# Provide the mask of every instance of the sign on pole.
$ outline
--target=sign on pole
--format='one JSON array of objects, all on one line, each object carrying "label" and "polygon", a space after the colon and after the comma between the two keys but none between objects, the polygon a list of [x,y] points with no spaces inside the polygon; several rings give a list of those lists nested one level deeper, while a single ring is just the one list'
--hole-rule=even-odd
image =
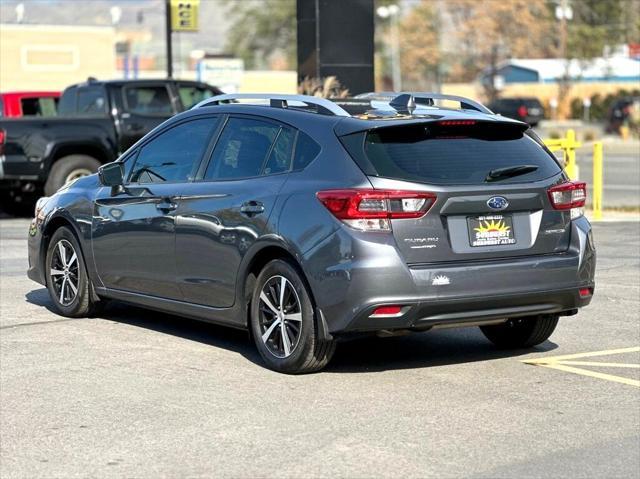
[{"label": "sign on pole", "polygon": [[194,32],[198,31],[198,17],[200,0],[171,0],[171,30],[175,32]]}]

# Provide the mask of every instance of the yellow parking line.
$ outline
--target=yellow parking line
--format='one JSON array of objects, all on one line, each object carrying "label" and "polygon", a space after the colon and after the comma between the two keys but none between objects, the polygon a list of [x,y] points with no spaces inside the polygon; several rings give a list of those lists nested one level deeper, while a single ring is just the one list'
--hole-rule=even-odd
[{"label": "yellow parking line", "polygon": [[640,388],[640,381],[624,377],[576,367],[574,366],[593,367],[611,367],[633,369],[640,369],[640,364],[588,361],[582,361],[578,359],[640,352],[640,347],[625,348],[583,353],[572,354],[552,357],[530,359],[521,361],[527,364],[541,366],[585,376],[611,381],[633,386]]},{"label": "yellow parking line", "polygon": [[640,381],[636,380],[613,375],[582,369],[555,363],[549,364],[540,364],[542,366],[563,371],[585,376],[616,382],[640,388]]},{"label": "yellow parking line", "polygon": [[559,363],[564,365],[579,366],[609,367],[626,368],[636,369],[640,369],[640,364],[617,363],[588,361],[575,361],[567,360],[565,361],[560,361]]},{"label": "yellow parking line", "polygon": [[523,362],[530,364],[548,364],[546,363],[565,360],[582,358],[602,356],[620,354],[636,352],[640,352],[640,347],[631,347],[629,348],[616,349],[584,353],[580,353],[560,356],[524,360]]}]

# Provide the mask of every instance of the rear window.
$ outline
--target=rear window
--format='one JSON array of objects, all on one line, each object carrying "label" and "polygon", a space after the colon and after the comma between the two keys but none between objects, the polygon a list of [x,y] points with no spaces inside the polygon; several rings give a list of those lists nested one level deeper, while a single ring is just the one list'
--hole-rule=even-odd
[{"label": "rear window", "polygon": [[53,97],[37,97],[33,98],[24,98],[21,100],[22,116],[44,116],[48,117],[57,115],[57,107],[58,99]]},{"label": "rear window", "polygon": [[343,143],[365,173],[369,175],[412,181],[445,185],[484,184],[489,171],[520,165],[534,165],[538,169],[527,174],[501,179],[498,183],[514,183],[536,181],[558,174],[561,170],[556,160],[533,139],[516,127],[482,123],[469,126],[441,126],[435,123],[388,127],[343,137]]}]

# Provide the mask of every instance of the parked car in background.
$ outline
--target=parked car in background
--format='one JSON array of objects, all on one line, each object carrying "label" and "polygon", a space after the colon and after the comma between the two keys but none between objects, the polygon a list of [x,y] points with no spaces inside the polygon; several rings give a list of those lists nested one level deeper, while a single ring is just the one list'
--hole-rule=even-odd
[{"label": "parked car in background", "polygon": [[536,98],[521,97],[523,98],[501,98],[489,104],[489,108],[495,113],[510,118],[522,121],[532,126],[537,126],[544,117],[544,109],[540,101]]},{"label": "parked car in background", "polygon": [[9,118],[40,116],[44,116],[48,117],[57,115],[57,108],[60,92],[52,91],[27,91],[23,92],[12,92],[0,93],[0,117]]},{"label": "parked car in background", "polygon": [[189,109],[195,103],[222,92],[217,88],[200,82],[176,80],[126,80],[100,81],[91,78],[86,82],[66,88],[59,100],[57,117],[0,119],[0,191],[4,193],[2,201],[8,204],[25,199],[43,189],[46,195],[51,195],[67,182],[95,172],[101,164],[112,161],[155,127],[176,113]]},{"label": "parked car in background", "polygon": [[[501,348],[529,348],[549,339],[560,317],[573,315],[590,302],[594,291],[595,251],[590,222],[582,215],[587,193],[585,183],[572,181],[527,124],[498,116],[470,99],[436,94],[419,93],[333,102],[312,96],[268,95],[225,95],[211,99],[163,124],[114,162],[39,201],[29,233],[29,278],[47,286],[55,310],[67,317],[93,315],[105,299],[113,299],[248,330],[267,367],[290,374],[318,371],[330,361],[339,340],[366,334],[389,336],[453,327],[478,326],[489,340]],[[460,102],[460,109],[431,107],[437,98]]]},{"label": "parked car in background", "polygon": [[629,122],[637,122],[638,118],[634,118],[634,112],[640,111],[640,97],[628,97],[617,100],[612,104],[608,114],[605,129],[607,133],[614,133],[618,134],[620,131],[620,127]]}]

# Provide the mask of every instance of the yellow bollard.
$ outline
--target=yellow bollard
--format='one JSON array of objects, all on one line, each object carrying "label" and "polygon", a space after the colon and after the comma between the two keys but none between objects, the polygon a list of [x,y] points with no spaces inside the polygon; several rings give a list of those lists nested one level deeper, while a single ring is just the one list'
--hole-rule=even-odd
[{"label": "yellow bollard", "polygon": [[593,214],[593,220],[602,220],[602,204],[603,182],[603,146],[602,142],[595,142],[593,148],[593,198],[592,202]]},{"label": "yellow bollard", "polygon": [[577,142],[576,139],[575,131],[571,129],[568,130],[565,138],[553,140],[545,140],[544,143],[552,152],[562,150],[563,152],[564,168],[570,179],[577,180],[579,176],[579,170],[576,161],[576,154],[575,149],[581,146],[581,143]]},{"label": "yellow bollard", "polygon": [[578,180],[578,170],[576,162],[576,155],[575,148],[579,147],[580,143],[576,142],[575,130],[569,129],[566,136],[565,144],[563,145],[565,154],[565,170],[570,179],[574,180]]}]

